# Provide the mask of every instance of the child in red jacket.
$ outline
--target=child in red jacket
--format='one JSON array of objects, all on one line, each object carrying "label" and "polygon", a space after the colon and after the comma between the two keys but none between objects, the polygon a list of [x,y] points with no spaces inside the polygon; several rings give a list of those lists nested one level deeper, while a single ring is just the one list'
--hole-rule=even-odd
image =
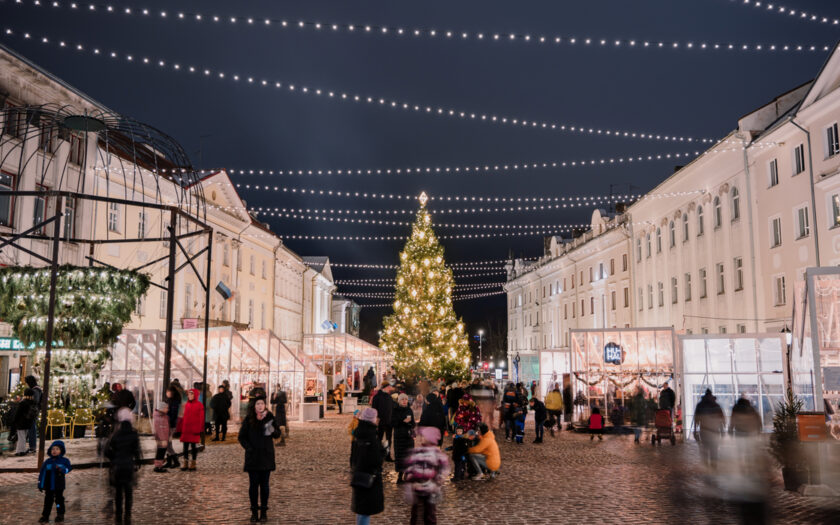
[{"label": "child in red jacket", "polygon": [[589,419],[589,424],[588,428],[590,433],[590,440],[592,441],[597,434],[599,440],[603,441],[603,418],[598,407],[592,407],[592,411],[591,415]]}]

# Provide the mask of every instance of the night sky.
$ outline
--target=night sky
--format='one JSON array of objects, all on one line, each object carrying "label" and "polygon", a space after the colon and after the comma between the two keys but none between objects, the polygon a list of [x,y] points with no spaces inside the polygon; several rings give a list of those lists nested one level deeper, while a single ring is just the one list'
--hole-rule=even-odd
[{"label": "night sky", "polygon": [[[379,0],[225,1],[214,0],[113,2],[114,8],[168,12],[169,17],[108,14],[103,3],[97,12],[80,9],[35,7],[32,0],[1,0],[0,26],[38,38],[0,35],[0,41],[113,110],[155,126],[181,141],[197,167],[243,169],[338,169],[565,161],[691,151],[700,148],[682,143],[585,135],[448,118],[306,95],[106,58],[39,43],[41,37],[126,53],[268,80],[455,109],[590,127],[682,136],[720,138],[737,125],[737,118],[816,75],[826,52],[713,51],[562,45],[445,39],[444,31],[591,38],[790,45],[834,45],[839,28],[743,6],[741,0],[668,0],[512,1],[508,0],[408,1]],[[611,184],[617,192],[647,191],[686,161],[665,160],[619,166],[532,170],[502,174],[235,177],[235,182],[406,194],[501,196],[572,196],[609,194]],[[395,264],[401,242],[288,240],[287,244],[300,255],[328,255],[333,262]],[[540,256],[543,239],[532,236],[486,240],[443,240],[449,262],[504,259],[512,249],[517,255]],[[331,23],[437,29],[437,38],[396,37],[322,29],[207,21],[209,15],[281,19]],[[317,198],[241,190],[249,206],[385,209],[412,208],[414,203],[343,198]],[[588,222],[592,208],[527,213],[438,215],[436,222],[503,224],[566,224]],[[272,229],[281,234],[340,235],[406,235],[408,227],[342,224],[268,218]],[[455,303],[472,330],[505,316],[504,296]],[[840,5],[825,1],[797,0],[790,6],[829,17],[840,17]],[[335,279],[388,278],[395,272],[333,268]],[[363,335],[374,340],[384,308],[363,311]],[[205,14],[205,22],[177,21],[177,11]],[[339,287],[346,292],[388,292],[388,288]],[[459,281],[477,283],[505,280],[502,274]],[[440,228],[439,235],[476,232]],[[360,303],[382,303],[382,299],[356,299]]]}]

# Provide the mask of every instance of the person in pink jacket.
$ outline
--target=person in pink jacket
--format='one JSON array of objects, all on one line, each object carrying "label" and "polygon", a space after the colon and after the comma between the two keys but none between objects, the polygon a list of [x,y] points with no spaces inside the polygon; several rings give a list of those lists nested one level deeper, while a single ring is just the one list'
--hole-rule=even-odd
[{"label": "person in pink jacket", "polygon": [[156,444],[156,453],[153,471],[157,473],[164,473],[168,471],[164,468],[164,461],[169,444],[170,438],[170,430],[168,414],[169,405],[165,402],[159,402],[153,415],[154,433]]},{"label": "person in pink jacket", "polygon": [[[187,401],[184,407],[183,417],[180,422],[180,440],[183,445],[183,451],[185,462],[181,470],[184,471],[188,470],[192,471],[196,471],[197,445],[200,441],[202,433],[204,429],[204,406],[199,400],[199,391],[194,388],[188,391],[187,396]],[[192,459],[188,461],[188,451],[191,452]]]}]

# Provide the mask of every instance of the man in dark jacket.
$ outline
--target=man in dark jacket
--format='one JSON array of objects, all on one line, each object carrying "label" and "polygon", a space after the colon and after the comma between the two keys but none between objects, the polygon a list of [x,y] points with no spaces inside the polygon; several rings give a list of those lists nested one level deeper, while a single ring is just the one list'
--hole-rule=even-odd
[{"label": "man in dark jacket", "polygon": [[535,438],[533,443],[543,443],[544,424],[547,417],[547,411],[544,403],[535,397],[530,398],[530,404],[531,408],[534,412],[535,424]]},{"label": "man in dark jacket", "polygon": [[725,418],[722,410],[711,390],[708,388],[695,409],[694,422],[694,426],[700,430],[695,436],[699,439],[702,456],[706,463],[712,465],[716,464],[718,453],[719,441],[724,430]]},{"label": "man in dark jacket", "polygon": [[447,405],[449,408],[449,416],[450,418],[454,417],[456,411],[459,405],[459,400],[463,397],[464,393],[464,389],[460,387],[460,383],[454,382],[451,386],[447,392],[446,396],[447,400]]},{"label": "man in dark jacket", "polygon": [[673,411],[674,405],[675,407],[676,396],[675,392],[669,387],[669,383],[665,382],[660,393],[659,400],[659,408],[663,410],[668,410]]},{"label": "man in dark jacket", "polygon": [[122,407],[126,407],[133,411],[136,406],[136,401],[134,396],[130,391],[126,389],[119,383],[114,383],[112,387],[113,393],[110,400],[117,410]]},{"label": "man in dark jacket", "polygon": [[570,384],[564,386],[562,394],[563,394],[564,414],[564,420],[571,423],[574,409],[573,402],[572,392]]},{"label": "man in dark jacket", "polygon": [[[40,414],[42,398],[42,390],[37,383],[37,378],[31,375],[25,377],[25,382],[32,391],[33,392],[32,396],[34,404]],[[29,452],[35,452],[37,441],[37,420],[38,422],[37,413],[28,430],[28,438]]]},{"label": "man in dark jacket", "polygon": [[418,427],[433,427],[440,430],[440,439],[437,445],[441,444],[446,425],[446,418],[441,401],[437,392],[430,392],[425,399]]},{"label": "man in dark jacket", "polygon": [[231,403],[226,394],[225,386],[219,386],[218,391],[212,398],[210,404],[213,411],[213,416],[216,434],[212,441],[219,441],[221,432],[221,441],[225,441],[227,430],[227,422],[230,416],[229,411]]},{"label": "man in dark jacket", "polygon": [[371,408],[376,409],[379,420],[377,428],[377,439],[382,442],[383,436],[387,439],[388,445],[388,451],[386,455],[385,461],[393,461],[390,451],[391,447],[391,417],[393,410],[393,400],[391,396],[394,388],[387,382],[385,382],[371,401]]}]

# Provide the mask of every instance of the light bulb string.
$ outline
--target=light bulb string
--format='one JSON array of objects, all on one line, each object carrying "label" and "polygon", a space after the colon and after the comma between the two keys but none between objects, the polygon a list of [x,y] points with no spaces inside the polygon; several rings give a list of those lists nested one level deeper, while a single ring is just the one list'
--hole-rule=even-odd
[{"label": "light bulb string", "polygon": [[[62,2],[47,0],[33,0],[28,3],[21,0],[15,0],[17,6],[67,8],[76,12],[100,12],[131,17],[152,18],[162,21],[191,21],[199,24],[206,22],[218,25],[260,27],[275,30],[295,29],[315,33],[340,33],[346,35],[364,35],[386,37],[398,40],[417,39],[451,42],[476,42],[494,45],[505,44],[533,45],[561,47],[593,47],[609,49],[676,50],[752,51],[757,52],[770,51],[827,51],[828,45],[815,45],[755,43],[734,43],[726,41],[711,41],[703,39],[685,41],[648,39],[579,37],[571,35],[533,33],[520,31],[512,32],[439,29],[432,27],[407,27],[369,23],[325,22],[298,19],[239,15],[210,15],[194,11],[170,11],[124,6],[115,7],[109,4],[82,2]],[[828,23],[828,18],[801,12],[801,18]],[[755,1],[756,7],[760,7],[763,2]],[[830,23],[836,26],[836,19]]]},{"label": "light bulb string", "polygon": [[762,10],[766,12],[785,16],[791,19],[801,20],[805,21],[834,26],[840,25],[840,19],[827,17],[814,13],[787,7],[763,0],[728,0],[731,2],[740,4],[746,7],[753,7]]},{"label": "light bulb string", "polygon": [[[565,132],[591,136],[600,136],[674,142],[716,144],[721,141],[717,139],[647,132],[606,129],[552,121],[542,118],[536,119],[502,116],[492,113],[484,113],[459,109],[413,103],[404,101],[305,86],[284,81],[271,81],[250,76],[209,68],[187,65],[165,59],[154,59],[147,56],[114,51],[108,51],[81,43],[71,44],[59,39],[55,45],[61,49],[69,48],[81,52],[90,52],[93,56],[109,58],[135,64],[155,66],[171,72],[183,72],[207,78],[211,77],[223,81],[261,86],[265,88],[272,88],[280,92],[293,93],[327,99],[378,106],[419,114],[428,114],[454,119],[469,120],[513,127],[540,129],[555,132]],[[2,32],[7,37],[21,37],[25,40],[33,40],[45,45],[51,45],[54,41],[48,36],[36,38],[31,33],[7,27]]]}]

